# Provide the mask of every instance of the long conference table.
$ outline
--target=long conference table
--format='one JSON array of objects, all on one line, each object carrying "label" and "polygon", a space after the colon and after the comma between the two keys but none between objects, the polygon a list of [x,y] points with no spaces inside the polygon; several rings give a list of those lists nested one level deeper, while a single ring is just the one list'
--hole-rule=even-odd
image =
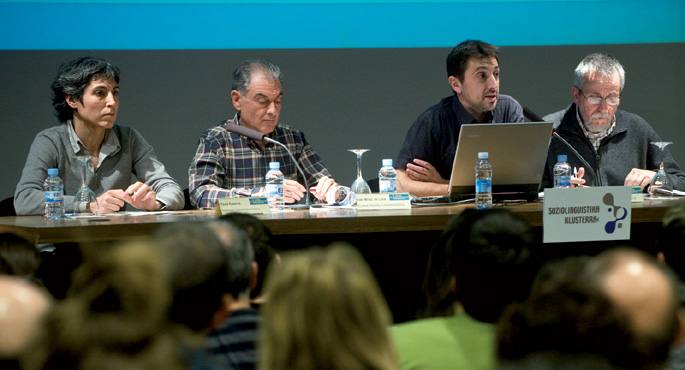
[{"label": "long conference table", "polygon": [[[425,207],[400,210],[314,209],[310,210],[288,210],[284,212],[257,215],[272,232],[274,248],[280,251],[326,245],[339,240],[354,245],[362,254],[373,270],[397,322],[405,321],[414,318],[421,301],[421,284],[431,246],[451,219],[472,205]],[[150,237],[163,226],[181,222],[208,222],[218,217],[213,210],[195,210],[146,214],[114,215],[100,219],[73,219],[57,221],[49,221],[40,216],[0,217],[0,230],[14,231],[39,243],[78,243],[101,244]],[[551,257],[583,253],[595,253],[615,244],[625,244],[649,249],[658,235],[665,211],[682,200],[647,200],[642,203],[633,203],[631,218],[631,240],[611,243],[586,242],[582,243],[543,244],[542,248]],[[509,210],[525,219],[533,227],[542,242],[543,203],[527,203],[504,206]]]}]

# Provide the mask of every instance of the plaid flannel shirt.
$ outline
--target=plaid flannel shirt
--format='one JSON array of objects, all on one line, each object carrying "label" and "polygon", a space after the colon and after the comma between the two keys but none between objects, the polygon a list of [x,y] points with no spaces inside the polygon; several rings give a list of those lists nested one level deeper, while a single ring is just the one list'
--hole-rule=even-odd
[{"label": "plaid flannel shirt", "polygon": [[[271,161],[280,162],[280,168],[286,178],[303,183],[295,165],[286,151],[278,145],[266,142],[263,149],[252,140],[226,130],[224,125],[236,123],[236,117],[206,131],[200,138],[197,150],[189,169],[189,192],[191,204],[198,208],[214,208],[217,199],[228,196],[248,195],[258,193],[265,185],[265,176]],[[316,184],[319,178],[330,175],[319,156],[313,150],[306,140],[303,133],[286,126],[279,124],[269,137],[286,145],[299,163],[306,175],[310,186]]]}]

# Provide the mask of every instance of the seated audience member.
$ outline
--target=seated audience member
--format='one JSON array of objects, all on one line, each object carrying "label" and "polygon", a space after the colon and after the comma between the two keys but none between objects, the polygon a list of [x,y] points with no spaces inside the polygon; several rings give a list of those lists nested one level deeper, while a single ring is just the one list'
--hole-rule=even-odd
[{"label": "seated audience member", "polygon": [[172,300],[169,314],[172,321],[185,326],[195,333],[204,336],[213,328],[220,324],[226,317],[226,311],[224,307],[224,296],[228,274],[227,253],[221,243],[214,230],[209,224],[199,223],[167,224],[158,230],[154,237],[154,244],[160,251],[169,270],[169,281],[172,292]]},{"label": "seated audience member", "polygon": [[29,370],[76,369],[127,369],[131,370],[156,369],[189,369],[191,361],[183,350],[191,340],[182,329],[168,322],[168,307],[171,299],[165,267],[157,250],[144,242],[84,251],[84,262],[74,273],[73,284],[66,298],[56,304],[46,316],[40,334],[23,361],[25,368]]},{"label": "seated audience member", "polygon": [[227,196],[250,195],[258,192],[265,184],[265,175],[269,168],[269,162],[275,161],[280,163],[280,170],[285,175],[284,188],[284,198],[286,203],[293,203],[308,195],[310,191],[305,188],[295,165],[285,149],[270,142],[256,141],[228,130],[228,125],[238,125],[254,130],[288,147],[304,171],[309,185],[316,186],[313,192],[317,199],[324,200],[327,190],[335,184],[321,159],[306,140],[303,133],[279,122],[282,98],[281,72],[279,67],[265,60],[248,60],[241,63],[234,71],[230,95],[233,106],[237,112],[235,116],[206,131],[200,138],[196,153],[189,168],[189,190],[191,204],[198,208],[213,208],[218,198]]},{"label": "seated audience member", "polygon": [[27,240],[13,233],[5,232],[0,232],[0,274],[12,275],[32,279],[39,267],[41,260],[39,252],[33,244]]},{"label": "seated audience member", "polygon": [[265,288],[269,298],[262,308],[263,320],[260,329],[260,369],[342,369],[348,370],[375,369],[397,369],[394,351],[387,329],[391,321],[389,311],[371,271],[358,252],[348,246],[334,245],[325,250],[319,249],[291,252],[284,255],[281,263],[272,265],[268,273]]},{"label": "seated audience member", "polygon": [[492,209],[486,211],[466,210],[453,220],[439,239],[436,248],[442,248],[441,257],[449,258],[454,289],[452,305],[458,307],[453,315],[416,321],[397,325],[391,329],[399,356],[401,369],[423,368],[438,369],[492,369],[494,364],[494,344],[495,324],[506,306],[512,302],[526,299],[536,268],[532,233],[525,221],[503,209]]},{"label": "seated audience member", "polygon": [[[679,301],[680,306],[678,315],[681,327],[685,326],[685,252],[683,249],[683,240],[685,240],[685,205],[677,205],[670,208],[666,213],[663,220],[662,230],[659,236],[658,250],[659,256],[674,272],[678,279]],[[685,345],[682,335],[672,351],[666,369],[669,370],[676,370],[685,369]]]},{"label": "seated audience member", "polygon": [[474,40],[466,40],[452,49],[446,60],[448,83],[453,94],[445,98],[419,115],[408,131],[397,159],[398,185],[401,191],[406,191],[418,196],[433,195],[446,195],[461,125],[475,123],[499,123],[520,122],[524,120],[523,110],[519,103],[511,97],[499,93],[500,63],[497,48],[482,41]]},{"label": "seated audience member", "polygon": [[92,170],[88,186],[98,195],[96,204],[78,204],[79,209],[94,212],[105,213],[118,211],[128,204],[135,208],[150,211],[165,209],[182,209],[184,204],[183,194],[179,186],[168,174],[152,148],[135,129],[115,124],[119,105],[119,69],[108,61],[91,57],[81,57],[61,65],[52,85],[52,103],[60,124],[44,130],[37,134],[32,144],[20,179],[16,187],[14,202],[17,215],[43,214],[44,210],[43,184],[49,168],[57,168],[64,183],[64,204],[67,211],[74,209],[74,196],[82,185],[83,164],[78,157],[88,157]]},{"label": "seated audience member", "polygon": [[48,294],[39,288],[18,277],[0,275],[0,368],[7,370],[20,370],[20,359],[25,355],[29,355],[33,349],[29,344],[38,331],[43,317],[50,307],[50,300]]},{"label": "seated audience member", "polygon": [[223,369],[255,369],[258,357],[256,346],[257,340],[257,330],[260,318],[256,310],[250,306],[250,288],[255,285],[257,273],[257,265],[255,261],[251,242],[246,233],[239,230],[228,220],[223,219],[211,224],[217,236],[221,241],[226,253],[227,275],[225,279],[226,283],[226,292],[223,300],[224,304],[222,309],[228,317],[217,327],[210,331],[208,335],[208,350],[214,362]]},{"label": "seated audience member", "polygon": [[668,149],[661,151],[653,142],[662,141],[653,128],[642,118],[635,114],[618,109],[621,95],[625,84],[625,71],[619,61],[606,54],[595,53],[585,57],[575,69],[574,84],[571,88],[572,104],[565,112],[557,129],[558,134],[566,141],[553,137],[549,147],[546,167],[543,177],[542,188],[553,187],[553,166],[557,161],[557,154],[566,154],[570,165],[578,169],[578,175],[572,179],[574,185],[609,186],[622,185],[639,186],[644,189],[649,185],[662,161],[670,182],[679,190],[685,190],[685,174],[681,170]]},{"label": "seated audience member", "polygon": [[271,232],[258,218],[252,215],[243,213],[230,213],[220,217],[220,219],[228,222],[247,233],[252,243],[254,254],[254,260],[257,265],[257,273],[255,285],[250,290],[251,305],[257,309],[263,303],[265,298],[262,293],[265,275],[268,267],[272,261],[277,261],[278,257],[271,245]]},{"label": "seated audience member", "polygon": [[501,320],[498,335],[498,357],[503,362],[519,360],[534,353],[553,351],[568,354],[592,354],[606,357],[614,365],[623,369],[658,369],[664,366],[671,346],[678,332],[677,319],[677,302],[672,278],[666,268],[640,252],[629,250],[617,250],[604,253],[590,260],[575,274],[579,269],[576,261],[571,264],[572,272],[562,272],[569,266],[555,265],[555,271],[562,271],[555,290],[547,283],[539,292],[534,289],[528,301],[510,310]]}]

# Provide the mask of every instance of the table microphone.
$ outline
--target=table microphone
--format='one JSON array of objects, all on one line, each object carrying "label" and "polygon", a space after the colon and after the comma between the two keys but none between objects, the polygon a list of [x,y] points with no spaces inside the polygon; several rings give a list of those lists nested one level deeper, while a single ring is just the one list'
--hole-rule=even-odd
[{"label": "table microphone", "polygon": [[[556,138],[560,141],[582,162],[586,169],[588,169],[594,173],[598,183],[598,186],[601,186],[601,179],[596,173],[594,169],[574,147],[558,133],[556,128],[552,128],[552,136]],[[542,122],[545,120],[527,107],[522,107],[524,116],[534,122]]]},{"label": "table microphone", "polygon": [[[235,124],[230,123],[226,123],[225,127],[229,131],[251,139],[260,142],[270,142],[284,148],[294,163],[298,171],[303,178],[305,189],[309,189],[308,182],[304,172],[291,152],[284,144],[268,137],[264,134],[256,130]],[[309,194],[305,190],[305,205],[299,204],[288,205],[288,208],[310,208],[310,203]]]}]

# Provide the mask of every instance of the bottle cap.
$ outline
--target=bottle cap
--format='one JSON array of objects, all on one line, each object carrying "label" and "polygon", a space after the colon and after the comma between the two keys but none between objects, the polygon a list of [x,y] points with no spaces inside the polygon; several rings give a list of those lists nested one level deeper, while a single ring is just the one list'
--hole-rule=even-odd
[{"label": "bottle cap", "polygon": [[382,159],[382,165],[385,166],[392,166],[393,164],[393,160],[391,159]]},{"label": "bottle cap", "polygon": [[557,162],[567,162],[567,155],[565,154],[558,154],[557,157]]},{"label": "bottle cap", "polygon": [[280,168],[280,163],[278,162],[270,162],[269,165],[269,169],[274,169],[279,170]]},{"label": "bottle cap", "polygon": [[488,159],[489,157],[489,156],[488,152],[478,152],[478,159]]},{"label": "bottle cap", "polygon": [[58,168],[49,168],[47,171],[48,176],[57,176],[59,175],[59,171]]}]

